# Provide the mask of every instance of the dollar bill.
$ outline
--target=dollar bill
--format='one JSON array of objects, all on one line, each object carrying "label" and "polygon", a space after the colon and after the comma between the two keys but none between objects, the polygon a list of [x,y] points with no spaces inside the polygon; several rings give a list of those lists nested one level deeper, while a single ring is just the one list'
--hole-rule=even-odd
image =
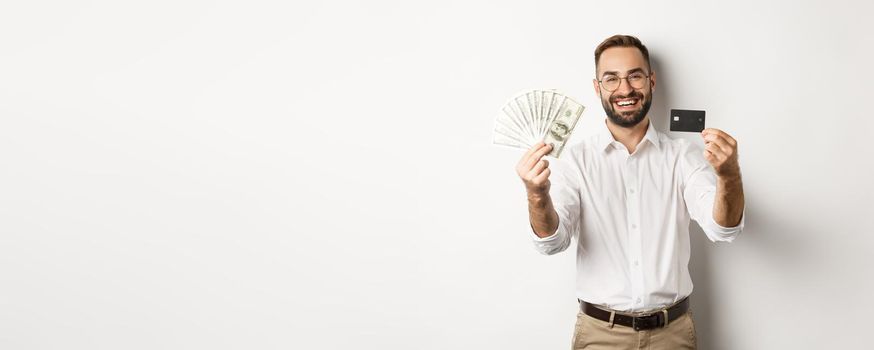
[{"label": "dollar bill", "polygon": [[510,109],[516,114],[523,123],[523,127],[522,131],[526,132],[527,134],[532,140],[537,138],[537,136],[534,132],[530,111],[527,105],[527,99],[524,95],[514,99],[510,105]]},{"label": "dollar bill", "polygon": [[584,109],[582,105],[564,95],[553,90],[530,90],[519,94],[510,99],[501,110],[495,121],[492,143],[497,145],[513,147],[527,150],[540,141],[553,145],[553,148],[549,155],[558,158],[566,144]]},{"label": "dollar bill", "polygon": [[498,121],[495,126],[494,134],[496,136],[500,135],[504,139],[510,139],[516,142],[521,146],[529,149],[532,145],[526,138],[525,136],[519,134],[519,132],[505,125]]},{"label": "dollar bill", "polygon": [[524,131],[526,127],[524,122],[512,109],[510,105],[503,107],[502,112],[496,120],[496,130],[499,125],[507,129],[513,130],[518,138],[526,140],[530,140],[530,135],[526,135]]},{"label": "dollar bill", "polygon": [[540,131],[542,135],[547,127],[551,116],[555,110],[555,104],[554,97],[557,95],[552,91],[543,91],[545,106],[543,115],[541,119],[543,120]]},{"label": "dollar bill", "polygon": [[557,111],[555,118],[550,123],[544,139],[544,143],[552,145],[552,150],[548,155],[558,158],[584,110],[585,107],[569,98],[565,97]]},{"label": "dollar bill", "polygon": [[520,142],[517,139],[508,137],[501,134],[493,134],[493,144],[515,148],[522,149],[531,148],[528,145]]}]

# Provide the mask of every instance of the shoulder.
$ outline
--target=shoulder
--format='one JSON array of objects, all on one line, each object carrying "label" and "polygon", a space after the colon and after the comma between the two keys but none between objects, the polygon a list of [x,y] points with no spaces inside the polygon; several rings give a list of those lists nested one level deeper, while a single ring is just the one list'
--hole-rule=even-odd
[{"label": "shoulder", "polygon": [[703,147],[697,143],[685,138],[673,138],[666,134],[658,131],[659,142],[664,153],[681,157],[689,157],[695,154],[700,155],[703,151]]},{"label": "shoulder", "polygon": [[702,142],[695,140],[698,135],[694,135],[688,136],[684,135],[676,138],[660,133],[660,139],[663,151],[673,165],[675,176],[680,180],[684,187],[691,182],[697,177],[703,174],[707,177],[713,170],[704,157]]},{"label": "shoulder", "polygon": [[580,139],[569,140],[562,151],[559,158],[554,162],[555,166],[553,169],[557,173],[570,176],[572,174],[578,177],[585,173],[587,169],[591,167],[593,163],[598,163],[592,158],[599,156],[596,152],[598,140],[597,134]]},{"label": "shoulder", "polygon": [[658,132],[661,151],[664,156],[677,166],[678,170],[687,173],[694,171],[707,165],[707,163],[703,156],[703,146],[698,143],[683,137],[673,138],[663,133]]}]

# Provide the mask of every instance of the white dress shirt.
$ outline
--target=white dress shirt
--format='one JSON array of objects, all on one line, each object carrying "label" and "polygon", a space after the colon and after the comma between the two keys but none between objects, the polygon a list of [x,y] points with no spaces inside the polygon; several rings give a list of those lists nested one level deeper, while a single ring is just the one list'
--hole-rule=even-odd
[{"label": "white dress shirt", "polygon": [[742,231],[744,218],[737,227],[723,227],[715,222],[712,215],[716,190],[716,175],[711,165],[704,159],[702,147],[682,139],[672,139],[654,129],[651,122],[645,135],[633,154],[629,154],[624,145],[614,139],[604,121],[603,131],[577,144],[567,146],[560,161],[550,163],[552,170],[550,195],[559,218],[559,227],[554,234],[545,238],[537,237],[529,227],[537,251],[549,255],[559,253],[575,242],[577,250],[577,298],[613,309],[631,312],[647,311],[668,306],[691,294],[693,287],[688,267],[690,256],[689,223],[694,218],[711,241],[730,242]]}]

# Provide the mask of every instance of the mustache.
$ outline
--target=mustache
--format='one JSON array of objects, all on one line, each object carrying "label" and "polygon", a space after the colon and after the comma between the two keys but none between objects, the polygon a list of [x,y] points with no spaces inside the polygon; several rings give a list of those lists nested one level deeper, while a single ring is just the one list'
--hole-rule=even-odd
[{"label": "mustache", "polygon": [[630,93],[630,94],[622,96],[615,96],[611,97],[610,101],[612,102],[616,102],[617,100],[631,98],[636,98],[642,100],[644,96],[640,92],[634,91]]}]

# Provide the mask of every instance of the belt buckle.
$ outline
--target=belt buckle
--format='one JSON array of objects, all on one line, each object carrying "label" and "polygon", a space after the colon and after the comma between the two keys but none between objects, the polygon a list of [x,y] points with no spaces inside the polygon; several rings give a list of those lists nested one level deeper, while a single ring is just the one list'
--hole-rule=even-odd
[{"label": "belt buckle", "polygon": [[632,326],[635,331],[641,331],[640,322],[637,321],[640,319],[642,319],[637,316],[636,316],[632,318]]},{"label": "belt buckle", "polygon": [[[639,331],[643,329],[651,329],[665,326],[666,322],[663,311],[651,314],[634,317],[632,319],[632,326],[635,331]],[[655,323],[654,326],[652,320],[654,315]]]}]

